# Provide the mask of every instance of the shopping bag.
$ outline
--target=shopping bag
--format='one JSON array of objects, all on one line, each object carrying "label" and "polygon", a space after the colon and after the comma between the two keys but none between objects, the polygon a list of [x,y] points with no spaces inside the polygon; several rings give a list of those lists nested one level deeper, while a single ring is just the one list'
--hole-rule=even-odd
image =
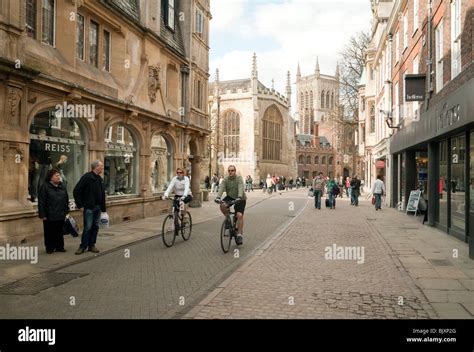
[{"label": "shopping bag", "polygon": [[68,235],[69,234],[73,237],[78,237],[79,235],[79,227],[75,220],[71,215],[67,215],[65,219],[64,228],[64,235]]},{"label": "shopping bag", "polygon": [[374,204],[376,203],[375,196],[372,196],[372,200],[370,201],[372,201],[372,205],[376,205]]},{"label": "shopping bag", "polygon": [[314,192],[313,188],[310,188],[308,191],[308,196],[310,197],[314,197]]},{"label": "shopping bag", "polygon": [[108,213],[107,212],[103,212],[101,213],[100,222],[100,227],[107,228],[108,228],[110,224],[109,217]]}]

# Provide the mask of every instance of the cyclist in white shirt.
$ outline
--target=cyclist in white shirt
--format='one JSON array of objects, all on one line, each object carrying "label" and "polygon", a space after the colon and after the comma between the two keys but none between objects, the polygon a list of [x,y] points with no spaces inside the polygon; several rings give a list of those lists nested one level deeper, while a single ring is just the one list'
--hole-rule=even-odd
[{"label": "cyclist in white shirt", "polygon": [[184,175],[184,171],[181,167],[176,170],[177,176],[173,178],[164,194],[163,199],[168,199],[171,192],[174,192],[175,196],[174,200],[180,200],[187,204],[192,201],[192,195],[190,187],[190,181],[188,177]]}]

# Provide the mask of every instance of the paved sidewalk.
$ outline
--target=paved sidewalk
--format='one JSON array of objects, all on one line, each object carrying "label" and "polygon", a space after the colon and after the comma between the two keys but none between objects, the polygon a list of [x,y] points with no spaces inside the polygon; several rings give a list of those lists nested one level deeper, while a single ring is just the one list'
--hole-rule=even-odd
[{"label": "paved sidewalk", "polygon": [[[92,259],[95,257],[109,253],[121,248],[126,248],[131,245],[160,235],[163,221],[168,214],[164,214],[160,216],[132,222],[126,222],[111,226],[106,229],[100,229],[96,247],[101,251],[98,255],[88,252],[78,256],[74,254],[78,247],[80,242],[80,237],[76,238],[69,236],[65,236],[65,243],[66,253],[54,253],[49,255],[45,253],[43,238],[33,242],[28,242],[25,246],[38,246],[38,263],[32,264],[28,261],[0,261],[0,286],[12,282],[44,272],[57,270],[61,268]],[[202,207],[189,209],[193,219],[193,224],[198,224],[222,216],[217,205],[213,201],[217,193],[210,194],[210,201],[202,203]],[[246,207],[250,207],[270,197],[275,197],[280,195],[277,193],[270,196],[264,193],[259,189],[254,192],[250,192]],[[82,222],[80,226],[82,232]]]},{"label": "paved sidewalk", "polygon": [[[347,199],[337,199],[337,210],[315,210],[312,198],[306,208],[283,233],[277,234],[257,251],[253,257],[187,314],[184,318],[213,319],[241,318],[314,319],[350,318],[355,319],[445,318],[474,319],[474,261],[469,259],[467,245],[434,228],[422,225],[418,219],[388,208],[377,213],[369,202],[362,197],[359,207],[352,207]],[[333,260],[324,258],[334,246],[364,248],[364,260],[351,260],[346,256],[345,260]],[[458,249],[458,258],[453,257],[453,249]]]}]

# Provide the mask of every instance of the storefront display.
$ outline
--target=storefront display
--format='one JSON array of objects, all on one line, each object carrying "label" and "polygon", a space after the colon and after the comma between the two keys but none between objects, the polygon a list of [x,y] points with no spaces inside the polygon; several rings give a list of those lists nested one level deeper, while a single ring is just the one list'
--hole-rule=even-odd
[{"label": "storefront display", "polygon": [[85,148],[85,142],[79,126],[74,119],[56,117],[54,111],[47,111],[37,115],[33,120],[30,130],[29,169],[29,177],[28,186],[30,201],[34,202],[37,201],[38,190],[45,181],[47,172],[52,168],[58,168],[64,185],[68,191],[69,196],[72,197],[72,192],[75,185],[79,179],[84,168],[86,160],[84,156]]},{"label": "storefront display", "polygon": [[416,165],[417,183],[416,188],[422,192],[421,195],[427,201],[429,193],[427,189],[428,181],[428,159],[427,152],[416,152]]},{"label": "storefront display", "polygon": [[117,196],[135,194],[137,193],[136,181],[137,155],[137,150],[132,136],[128,129],[120,125],[116,125],[107,131],[104,170],[104,179],[106,194],[109,196]]}]

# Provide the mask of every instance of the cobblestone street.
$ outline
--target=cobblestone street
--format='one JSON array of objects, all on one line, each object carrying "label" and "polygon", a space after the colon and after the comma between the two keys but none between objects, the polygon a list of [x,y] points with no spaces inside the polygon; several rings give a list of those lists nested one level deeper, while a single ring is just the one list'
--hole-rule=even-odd
[{"label": "cobblestone street", "polygon": [[[413,219],[407,219],[405,215],[390,209],[376,213],[368,201],[363,200],[359,207],[351,207],[347,199],[338,199],[337,210],[315,210],[311,203],[282,236],[276,238],[271,246],[261,250],[242,268],[222,284],[206,299],[185,317],[192,318],[273,318],[280,319],[295,318],[322,319],[345,318],[398,319],[415,318],[472,318],[473,293],[472,288],[473,279],[472,263],[465,271],[457,270],[460,279],[465,283],[465,287],[457,282],[457,297],[465,296],[460,301],[452,300],[430,304],[425,295],[434,296],[432,291],[423,292],[420,288],[428,288],[423,278],[418,281],[409,275],[406,266],[413,275],[412,265],[404,263],[413,259],[416,252],[419,264],[425,261],[420,255],[421,247],[428,248],[413,240],[404,244],[412,250],[402,252],[400,258],[382,233],[386,230],[399,236],[398,242],[404,242],[404,221],[411,225],[430,232],[433,240],[456,242],[440,232],[422,226]],[[332,246],[351,247],[363,247],[365,251],[364,262],[359,265],[356,260],[326,260],[325,249]],[[445,291],[435,291],[440,295],[453,295],[445,285]],[[437,257],[446,248],[438,248]],[[449,255],[449,243],[447,248],[444,254]],[[438,272],[432,268],[433,274]]]},{"label": "cobblestone street", "polygon": [[[463,243],[433,228],[421,225],[420,220],[391,209],[375,212],[369,202],[361,197],[360,207],[353,207],[346,198],[337,200],[337,209],[314,210],[313,199],[306,197],[306,189],[269,196],[259,192],[251,193],[246,213],[245,242],[239,251],[222,254],[219,243],[219,231],[222,220],[214,203],[208,202],[201,208],[191,210],[196,223],[189,243],[178,239],[173,248],[165,248],[155,229],[163,218],[149,219],[112,227],[100,237],[101,253],[97,256],[87,255],[79,259],[71,253],[48,256],[42,253],[37,266],[10,262],[4,270],[3,281],[35,291],[16,294],[0,293],[0,318],[88,318],[151,319],[172,318],[223,319],[227,318],[298,319],[400,319],[473,318],[474,269]],[[38,288],[48,282],[51,274],[70,277],[65,281]],[[452,258],[453,249],[459,250],[459,258]],[[73,250],[76,245],[70,238],[68,249]]]}]

